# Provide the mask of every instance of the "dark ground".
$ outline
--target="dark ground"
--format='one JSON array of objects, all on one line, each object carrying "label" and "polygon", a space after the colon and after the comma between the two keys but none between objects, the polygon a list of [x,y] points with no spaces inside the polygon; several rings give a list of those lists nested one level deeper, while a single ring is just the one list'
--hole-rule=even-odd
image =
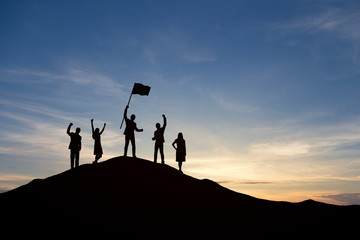
[{"label": "dark ground", "polygon": [[227,189],[210,180],[205,179],[201,180],[188,176],[169,166],[157,164],[146,160],[121,157],[117,157],[95,165],[87,164],[44,179],[36,179],[25,185],[0,195],[1,213],[1,232],[3,236],[51,238],[56,237],[92,237],[111,238],[115,237],[136,238],[147,238],[154,237],[163,239],[194,238],[249,239],[266,238],[277,239],[282,238],[287,239],[344,238],[358,236],[360,206],[336,206],[309,200],[300,203],[278,202],[259,199]]}]

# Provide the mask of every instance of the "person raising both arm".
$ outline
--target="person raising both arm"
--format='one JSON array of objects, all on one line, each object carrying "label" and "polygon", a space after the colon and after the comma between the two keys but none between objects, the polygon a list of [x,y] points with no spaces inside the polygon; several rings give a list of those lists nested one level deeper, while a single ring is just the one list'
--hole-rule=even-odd
[{"label": "person raising both arm", "polygon": [[104,123],[104,125],[101,131],[97,127],[94,131],[94,128],[93,123],[94,119],[91,119],[92,135],[93,140],[94,138],[94,148],[95,162],[94,160],[93,164],[96,164],[98,161],[102,156],[103,152],[101,144],[101,135],[105,129],[106,125],[106,123]]}]

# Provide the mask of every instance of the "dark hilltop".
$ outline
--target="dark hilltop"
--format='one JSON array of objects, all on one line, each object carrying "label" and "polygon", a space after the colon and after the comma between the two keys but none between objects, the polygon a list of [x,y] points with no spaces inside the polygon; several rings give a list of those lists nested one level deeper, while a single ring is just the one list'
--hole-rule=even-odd
[{"label": "dark hilltop", "polygon": [[146,160],[127,157],[117,157],[97,164],[84,164],[77,168],[43,179],[36,179],[25,185],[0,195],[2,234],[11,238],[30,237],[50,238],[55,237],[106,237],[146,238],[153,237],[164,239],[220,237],[224,238],[245,239],[269,238],[304,239],[357,236],[358,220],[360,213],[360,206],[337,206],[309,200],[297,203],[270,201],[256,198],[229,190],[208,179],[197,179],[182,173],[170,166],[158,164]]}]

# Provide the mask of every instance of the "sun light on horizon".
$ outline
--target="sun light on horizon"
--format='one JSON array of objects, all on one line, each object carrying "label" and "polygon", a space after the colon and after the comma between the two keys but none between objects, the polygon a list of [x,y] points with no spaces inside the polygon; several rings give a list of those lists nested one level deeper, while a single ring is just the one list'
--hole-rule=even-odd
[{"label": "sun light on horizon", "polygon": [[26,183],[34,178],[44,178],[69,169],[69,138],[65,131],[70,122],[81,129],[83,148],[80,154],[80,165],[94,161],[90,119],[99,127],[106,121],[107,126],[101,138],[104,154],[100,162],[123,154],[124,146],[123,129],[119,129],[123,113],[134,83],[142,83],[152,87],[149,96],[133,96],[128,113],[136,115],[136,124],[145,131],[135,134],[138,156],[152,161],[154,148],[153,136],[156,123],[162,121],[162,114],[167,115],[168,123],[165,133],[165,162],[176,169],[175,152],[171,145],[179,132],[184,133],[188,155],[183,167],[185,173],[195,177],[210,179],[236,191],[261,198],[289,201],[301,201],[310,198],[336,204],[360,204],[360,136],[359,53],[360,31],[358,25],[360,4],[353,0],[340,2],[308,1],[174,1],[162,1],[82,2],[6,1],[0,2],[0,85],[0,137],[0,191],[8,190]]}]

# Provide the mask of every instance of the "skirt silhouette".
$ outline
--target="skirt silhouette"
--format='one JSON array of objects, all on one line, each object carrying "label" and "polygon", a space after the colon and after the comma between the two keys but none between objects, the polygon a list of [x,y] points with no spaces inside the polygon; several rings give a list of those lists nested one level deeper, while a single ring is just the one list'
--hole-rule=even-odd
[{"label": "skirt silhouette", "polygon": [[95,139],[94,148],[94,155],[102,155],[103,153],[103,152],[100,139],[100,135],[96,134],[94,134],[93,137],[94,141]]}]

